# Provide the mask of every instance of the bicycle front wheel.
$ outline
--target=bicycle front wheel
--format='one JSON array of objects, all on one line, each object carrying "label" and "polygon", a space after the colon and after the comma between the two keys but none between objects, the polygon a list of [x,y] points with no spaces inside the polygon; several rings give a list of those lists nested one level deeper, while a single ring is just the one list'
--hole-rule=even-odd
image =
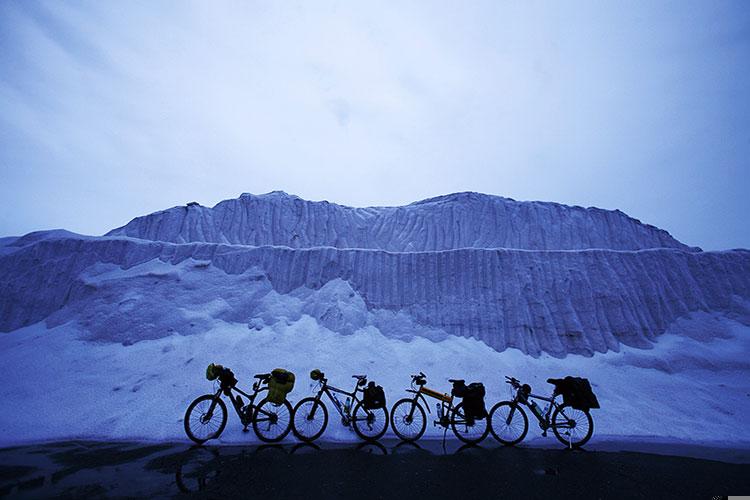
[{"label": "bicycle front wheel", "polygon": [[184,419],[184,428],[187,435],[191,440],[198,444],[202,444],[208,440],[218,438],[225,428],[227,421],[227,409],[225,404],[220,397],[211,394],[207,394],[199,397],[190,404],[186,412]]},{"label": "bicycle front wheel", "polygon": [[294,435],[303,441],[308,442],[313,441],[322,435],[328,423],[328,412],[325,405],[314,397],[310,397],[301,400],[295,407],[293,413],[292,428]]},{"label": "bicycle front wheel", "polygon": [[277,404],[272,402],[265,398],[256,408],[253,417],[252,425],[256,434],[262,441],[269,442],[276,442],[282,440],[289,432],[291,428],[292,418],[292,409],[290,403],[286,400],[281,404]]},{"label": "bicycle front wheel", "polygon": [[408,398],[405,398],[398,401],[391,409],[391,425],[394,432],[399,438],[405,441],[410,442],[418,440],[425,433],[427,421],[425,411],[418,402]]},{"label": "bicycle front wheel", "polygon": [[568,405],[563,405],[556,408],[551,418],[551,425],[554,433],[558,440],[567,446],[574,448],[578,448],[584,445],[592,436],[594,427],[592,418],[589,412],[583,410],[575,409]]},{"label": "bicycle front wheel", "polygon": [[365,409],[363,402],[359,402],[354,409],[353,416],[353,426],[355,431],[360,438],[369,441],[374,441],[383,436],[387,429],[389,417],[386,407],[371,409]]},{"label": "bicycle front wheel", "polygon": [[453,411],[451,417],[451,426],[454,433],[461,441],[470,444],[476,444],[483,440],[489,432],[488,425],[489,417],[477,418],[466,417],[464,404],[460,403]]},{"label": "bicycle front wheel", "polygon": [[508,446],[512,446],[522,441],[527,434],[529,425],[527,416],[523,409],[518,404],[511,401],[505,401],[496,404],[491,410],[489,418],[490,426],[490,430],[494,438],[504,445]]}]

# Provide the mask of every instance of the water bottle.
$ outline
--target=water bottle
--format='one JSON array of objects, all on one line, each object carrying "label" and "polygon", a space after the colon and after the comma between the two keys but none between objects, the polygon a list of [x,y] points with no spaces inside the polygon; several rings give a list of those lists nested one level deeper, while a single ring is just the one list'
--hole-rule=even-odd
[{"label": "water bottle", "polygon": [[543,417],[542,411],[535,401],[531,400],[529,403],[529,406],[534,414],[539,418],[542,419]]},{"label": "water bottle", "polygon": [[349,414],[350,413],[351,403],[351,398],[348,397],[345,402],[344,409],[345,414]]}]

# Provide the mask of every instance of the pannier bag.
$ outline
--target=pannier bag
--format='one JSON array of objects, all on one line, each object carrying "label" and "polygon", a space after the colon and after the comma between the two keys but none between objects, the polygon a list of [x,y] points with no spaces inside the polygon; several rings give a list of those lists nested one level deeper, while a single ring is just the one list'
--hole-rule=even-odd
[{"label": "pannier bag", "polygon": [[483,383],[472,383],[464,387],[466,387],[465,395],[463,397],[463,402],[464,412],[467,419],[482,419],[487,417],[487,412],[484,399],[485,395],[485,389]]},{"label": "pannier bag", "polygon": [[267,399],[275,404],[283,404],[286,399],[287,394],[293,390],[295,379],[295,375],[291,372],[280,368],[276,368],[271,372],[271,376],[268,381],[268,394]]},{"label": "pannier bag", "polygon": [[593,408],[594,409],[600,408],[599,403],[592,389],[588,379],[576,377],[568,376],[563,379],[562,387],[558,387],[558,391],[562,393],[564,403],[575,409],[586,411]]},{"label": "pannier bag", "polygon": [[386,401],[383,388],[372,381],[370,381],[364,390],[363,403],[364,408],[368,410],[377,409],[386,407]]}]

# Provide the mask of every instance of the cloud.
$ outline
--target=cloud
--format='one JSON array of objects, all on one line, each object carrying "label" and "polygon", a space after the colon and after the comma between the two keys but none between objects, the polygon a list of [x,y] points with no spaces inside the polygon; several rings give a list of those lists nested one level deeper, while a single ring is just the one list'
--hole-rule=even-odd
[{"label": "cloud", "polygon": [[[686,242],[711,247],[750,246],[750,231],[742,219],[750,208],[746,195],[749,124],[748,9],[741,4],[697,4],[676,9],[644,2],[625,5],[475,2],[282,3],[270,2],[47,2],[5,1],[0,9],[0,234],[57,226],[88,233],[101,233],[139,214],[192,200],[208,205],[241,193],[282,189],[304,197],[357,205],[399,204],[438,194],[471,189],[514,197],[617,208],[667,229]],[[725,215],[721,225],[710,222]]]}]

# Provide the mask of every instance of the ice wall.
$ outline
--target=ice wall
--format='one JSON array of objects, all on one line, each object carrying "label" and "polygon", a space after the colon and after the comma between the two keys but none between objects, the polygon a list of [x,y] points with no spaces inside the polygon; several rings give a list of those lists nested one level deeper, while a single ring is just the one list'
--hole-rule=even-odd
[{"label": "ice wall", "polygon": [[260,246],[270,245],[303,248],[328,246],[340,248],[363,248],[402,252],[449,250],[463,248],[509,248],[535,250],[561,250],[602,248],[618,250],[634,250],[652,248],[677,248],[695,251],[676,240],[665,231],[643,223],[620,212],[541,202],[518,202],[511,199],[475,193],[458,193],[426,200],[399,207],[353,208],[325,202],[310,202],[279,191],[258,196],[243,193],[240,198],[222,201],[211,209],[194,203],[136,218],[125,226],[111,231],[109,235],[178,243],[193,242],[227,243]]},{"label": "ice wall", "polygon": [[[338,278],[347,281],[369,309],[401,311],[426,327],[440,328],[451,334],[480,339],[500,352],[511,346],[533,355],[545,352],[558,356],[617,350],[620,343],[645,348],[675,320],[693,311],[718,311],[750,324],[750,251],[693,252],[676,249],[657,249],[637,251],[590,250],[580,251],[534,251],[503,249],[465,249],[430,252],[398,253],[367,249],[255,247],[206,243],[177,244],[120,237],[91,238],[57,234],[16,240],[0,252],[0,330],[7,331],[42,320],[63,307],[84,302],[104,292],[80,277],[87,268],[104,263],[127,268],[156,259],[176,265],[188,259],[204,261],[228,274],[237,275],[251,269],[260,270],[276,292],[286,294],[303,286],[315,290]],[[243,294],[243,287],[234,280],[226,279],[234,294]],[[173,297],[175,307],[180,307],[180,296]]]}]

